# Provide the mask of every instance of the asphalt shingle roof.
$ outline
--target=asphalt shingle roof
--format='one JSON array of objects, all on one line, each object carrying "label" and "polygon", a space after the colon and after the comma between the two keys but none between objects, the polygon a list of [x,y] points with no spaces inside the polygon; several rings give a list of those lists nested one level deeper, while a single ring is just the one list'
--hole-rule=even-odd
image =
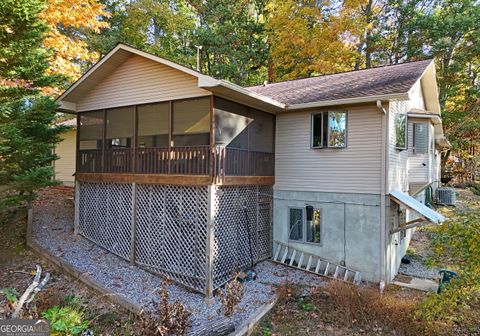
[{"label": "asphalt shingle roof", "polygon": [[432,60],[419,61],[341,73],[275,83],[264,85],[249,87],[247,89],[286,104],[289,105],[343,99],[371,96],[390,94],[399,94],[408,92],[423,73]]}]

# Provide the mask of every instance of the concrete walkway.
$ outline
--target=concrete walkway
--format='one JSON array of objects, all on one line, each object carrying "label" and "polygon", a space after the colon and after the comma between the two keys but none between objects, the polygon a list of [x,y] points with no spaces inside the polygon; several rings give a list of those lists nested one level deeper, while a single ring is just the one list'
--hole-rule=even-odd
[{"label": "concrete walkway", "polygon": [[433,280],[420,278],[411,277],[411,278],[410,282],[395,281],[392,283],[401,287],[409,288],[428,292],[436,292],[438,288],[438,282]]}]

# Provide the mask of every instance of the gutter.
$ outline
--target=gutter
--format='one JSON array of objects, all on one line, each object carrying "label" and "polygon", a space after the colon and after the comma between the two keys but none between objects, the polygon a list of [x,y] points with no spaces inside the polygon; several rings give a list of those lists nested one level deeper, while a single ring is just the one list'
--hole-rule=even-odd
[{"label": "gutter", "polygon": [[330,100],[314,102],[310,103],[306,103],[287,105],[285,110],[290,111],[312,108],[328,106],[339,105],[344,105],[370,102],[391,100],[392,99],[408,99],[408,93],[395,93],[391,94],[368,96],[350,98]]},{"label": "gutter", "polygon": [[389,114],[386,109],[382,105],[381,100],[377,100],[377,109],[383,114],[381,115],[382,121],[382,127],[383,129],[381,143],[382,143],[381,160],[382,158],[380,180],[381,184],[380,197],[380,291],[382,294],[386,283],[386,217],[386,198],[388,173],[389,137]]}]

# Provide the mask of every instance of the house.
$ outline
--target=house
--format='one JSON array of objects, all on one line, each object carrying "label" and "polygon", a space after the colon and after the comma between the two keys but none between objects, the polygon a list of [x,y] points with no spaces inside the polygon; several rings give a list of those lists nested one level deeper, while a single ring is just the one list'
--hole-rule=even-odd
[{"label": "house", "polygon": [[61,142],[56,145],[55,149],[55,153],[59,158],[53,162],[54,174],[54,179],[67,186],[73,186],[75,181],[74,176],[75,170],[76,148],[76,118],[59,123],[62,125],[71,127],[60,134]]},{"label": "house", "polygon": [[[150,269],[209,296],[229,279],[233,269],[244,269],[272,256],[273,242],[282,242],[297,249],[361,272],[364,280],[390,282],[396,273],[414,227],[428,221],[438,223],[444,218],[417,200],[426,199],[422,195],[438,185],[438,154],[448,143],[443,135],[434,66],[431,60],[421,61],[245,88],[210,77],[159,57],[119,44],[58,98],[60,110],[77,114],[75,231],[81,235],[134,264]],[[306,205],[313,209],[311,221],[306,218]]]}]

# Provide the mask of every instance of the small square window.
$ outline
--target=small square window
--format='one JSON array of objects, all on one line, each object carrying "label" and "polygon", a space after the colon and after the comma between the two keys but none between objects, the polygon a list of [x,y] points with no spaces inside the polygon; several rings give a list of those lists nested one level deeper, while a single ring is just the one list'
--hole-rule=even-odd
[{"label": "small square window", "polygon": [[347,112],[331,111],[329,112],[325,112],[317,113],[312,115],[311,146],[313,148],[345,148],[347,144]]},{"label": "small square window", "polygon": [[289,208],[289,240],[294,241],[312,243],[321,243],[321,219],[321,209],[313,209],[313,217],[312,221],[306,221],[304,208]]}]

